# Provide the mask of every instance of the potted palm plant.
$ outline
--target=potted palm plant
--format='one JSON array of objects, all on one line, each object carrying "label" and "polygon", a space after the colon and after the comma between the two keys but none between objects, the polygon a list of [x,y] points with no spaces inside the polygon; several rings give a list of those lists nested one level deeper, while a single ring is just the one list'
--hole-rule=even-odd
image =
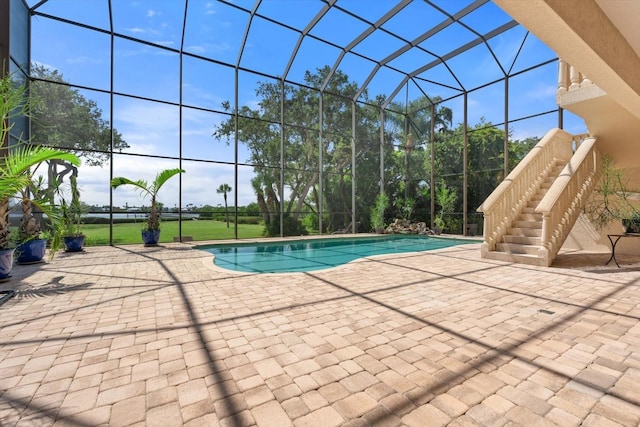
[{"label": "potted palm plant", "polygon": [[[9,218],[12,199],[25,193],[25,189],[33,187],[34,179],[34,170],[39,164],[52,160],[62,160],[67,161],[77,166],[80,162],[77,156],[67,152],[40,146],[33,146],[17,138],[13,147],[9,148],[13,121],[22,116],[28,117],[30,111],[26,85],[16,85],[11,74],[3,74],[0,80],[0,228],[0,280],[8,278],[12,268],[15,247],[11,236]],[[59,226],[59,218],[50,199],[45,198],[41,199],[31,197],[31,199],[47,217],[53,227]],[[59,238],[55,233],[51,243],[53,248],[59,243]]]},{"label": "potted palm plant", "polygon": [[[17,239],[19,243],[16,248],[17,263],[24,264],[39,262],[43,260],[46,250],[48,241],[51,236],[49,232],[41,230],[44,219],[44,212],[51,209],[51,200],[47,198],[42,189],[44,181],[40,175],[38,178],[32,178],[29,184],[22,189],[20,193],[20,203],[22,215],[18,230]],[[34,210],[38,211],[42,214],[37,217],[34,214]],[[49,214],[47,218],[52,218]]]},{"label": "potted palm plant", "polygon": [[145,246],[156,246],[160,237],[160,214],[157,207],[157,197],[160,189],[169,179],[178,174],[185,173],[185,170],[177,168],[160,171],[157,175],[154,181],[150,183],[142,179],[134,181],[128,178],[122,177],[116,177],[111,180],[111,187],[115,189],[123,185],[128,185],[132,186],[142,194],[143,198],[150,197],[151,205],[146,224],[142,231],[142,239]]},{"label": "potted palm plant", "polygon": [[70,199],[69,203],[65,198],[61,198],[60,210],[63,223],[63,241],[67,252],[78,252],[83,250],[85,235],[81,232],[80,228],[83,210],[80,200],[80,192],[77,185],[77,170],[74,171],[69,180],[70,184]]},{"label": "potted palm plant", "polygon": [[385,225],[384,222],[384,215],[389,203],[388,196],[384,193],[379,193],[376,197],[374,206],[371,208],[370,217],[371,225],[377,234],[383,234]]},{"label": "potted palm plant", "polygon": [[443,180],[440,186],[436,188],[435,195],[436,201],[440,207],[440,209],[434,221],[434,228],[433,233],[439,235],[447,226],[445,219],[445,215],[448,214],[453,213],[457,197],[457,193],[455,189],[450,189]]},{"label": "potted palm plant", "polygon": [[443,217],[441,212],[440,215],[435,218],[434,221],[434,226],[433,233],[436,235],[440,235],[445,228],[446,224]]},{"label": "potted palm plant", "polygon": [[597,230],[605,229],[612,223],[621,222],[625,233],[640,233],[640,209],[637,202],[638,184],[632,181],[627,170],[616,167],[611,156],[602,156],[599,179],[590,198],[583,209],[585,213]]},{"label": "potted palm plant", "polygon": [[[37,255],[30,255],[29,241],[36,240],[42,237],[38,223],[31,212],[34,205],[47,217],[48,223],[52,230],[50,243],[52,256],[60,246],[60,234],[56,230],[60,230],[61,220],[55,206],[48,197],[31,196],[27,197],[26,189],[38,187],[33,177],[33,169],[40,164],[49,160],[64,160],[79,166],[79,158],[71,153],[40,146],[31,146],[23,143],[11,151],[6,157],[0,158],[3,167],[0,170],[0,266],[0,279],[6,278],[10,274],[14,253],[18,248],[18,253],[23,256],[20,262],[33,262],[42,259],[43,254],[41,243],[35,245],[40,248],[35,251],[41,254],[38,260],[33,258]],[[17,240],[19,244],[16,249],[15,239],[11,239],[9,216],[11,209],[11,199],[23,196],[19,204],[23,209],[23,213]]]}]

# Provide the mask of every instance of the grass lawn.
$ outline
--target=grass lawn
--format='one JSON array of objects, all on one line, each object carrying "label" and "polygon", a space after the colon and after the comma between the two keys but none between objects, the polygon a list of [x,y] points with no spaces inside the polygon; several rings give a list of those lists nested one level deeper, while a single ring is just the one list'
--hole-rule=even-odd
[{"label": "grass lawn", "polygon": [[[226,222],[211,220],[202,220],[194,221],[182,221],[182,236],[192,236],[194,241],[231,239],[235,238],[233,223],[227,229]],[[142,243],[141,232],[144,222],[136,223],[121,223],[113,225],[113,244],[137,244]],[[85,246],[109,245],[109,224],[83,224],[80,230],[86,235]],[[179,221],[166,221],[161,223],[161,232],[160,243],[172,242],[174,236],[178,236]],[[264,225],[238,224],[238,239],[261,237],[264,229]]]}]

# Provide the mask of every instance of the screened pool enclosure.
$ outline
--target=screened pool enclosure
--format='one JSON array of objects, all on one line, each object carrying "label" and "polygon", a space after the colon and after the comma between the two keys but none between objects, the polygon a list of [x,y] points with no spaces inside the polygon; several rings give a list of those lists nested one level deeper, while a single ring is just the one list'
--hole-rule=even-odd
[{"label": "screened pool enclosure", "polygon": [[[584,130],[581,121],[556,107],[557,56],[489,0],[217,0],[11,0],[2,6],[3,45],[11,48],[2,54],[15,76],[31,82],[31,93],[40,100],[30,125],[25,121],[14,129],[30,135],[32,142],[71,149],[82,157],[78,180],[88,217],[103,218],[109,225],[108,243],[119,243],[120,221],[144,215],[146,201],[136,192],[110,189],[110,178],[120,176],[152,181],[158,171],[178,167],[187,171],[162,187],[163,221],[176,220],[177,233],[163,235],[162,242],[191,235],[195,240],[227,237],[244,238],[243,226],[259,226],[269,236],[328,234],[341,230],[371,232],[370,212],[378,194],[385,193],[389,200],[384,222],[403,218],[432,225],[437,218],[445,222],[445,231],[453,234],[482,233],[482,217],[475,210],[522,157],[550,128],[563,127],[574,133]],[[194,226],[204,220],[224,222],[229,234],[217,236],[203,235]],[[65,164],[49,165],[49,176],[66,177]]]}]

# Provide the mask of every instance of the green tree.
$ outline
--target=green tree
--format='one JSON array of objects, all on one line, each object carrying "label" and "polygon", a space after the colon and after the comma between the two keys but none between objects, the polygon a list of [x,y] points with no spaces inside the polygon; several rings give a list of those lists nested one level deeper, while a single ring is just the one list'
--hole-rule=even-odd
[{"label": "green tree", "polygon": [[[317,214],[323,196],[324,210],[329,212],[329,227],[336,228],[347,224],[351,213],[352,122],[354,107],[356,114],[357,210],[368,224],[369,205],[377,193],[379,177],[379,109],[354,106],[353,99],[359,87],[340,71],[336,71],[331,77],[323,95],[319,91],[329,77],[330,67],[324,67],[313,73],[306,71],[303,86],[268,82],[259,83],[256,93],[259,100],[257,108],[242,106],[238,112],[238,138],[250,151],[248,162],[254,165],[255,176],[252,183],[269,235],[279,233],[279,214],[281,206],[285,217],[285,235],[302,232],[298,217],[302,214]],[[228,143],[234,138],[236,126],[235,117],[231,117],[215,128],[213,136]],[[319,194],[320,173],[319,154],[322,150],[323,194]],[[281,172],[280,144],[282,135],[285,139],[283,158],[285,169]],[[322,95],[322,148],[320,146],[320,100]],[[281,116],[281,103],[284,102],[284,117]],[[231,104],[225,103],[224,107],[231,112]],[[287,191],[281,195],[283,187]]]},{"label": "green tree", "polygon": [[[51,70],[42,65],[32,63],[30,89],[32,100],[32,126],[31,141],[35,144],[45,145],[57,148],[67,149],[82,158],[84,165],[100,166],[109,159],[112,139],[110,123],[102,117],[103,113],[94,100],[88,99],[77,90],[69,86],[62,74],[55,70]],[[53,160],[48,163],[48,182],[51,189],[55,182],[62,182],[65,175],[72,173],[72,168],[65,162]],[[113,149],[118,152],[130,147],[115,128],[113,134]]]},{"label": "green tree", "polygon": [[198,215],[200,219],[213,219],[214,207],[208,204],[201,207],[195,209],[195,210],[200,215]]},{"label": "green tree", "polygon": [[385,128],[389,129],[392,142],[397,148],[392,159],[392,167],[391,180],[387,180],[388,191],[392,196],[394,205],[401,216],[406,215],[406,209],[408,205],[412,204],[417,218],[426,218],[427,212],[426,208],[430,205],[430,153],[432,109],[434,121],[433,126],[436,138],[444,133],[449,132],[452,125],[453,112],[450,108],[438,104],[443,100],[439,96],[429,97],[424,96],[411,101],[407,104],[396,102],[390,104],[386,117]]},{"label": "green tree", "polygon": [[435,200],[439,208],[439,212],[434,221],[436,227],[442,230],[447,229],[447,221],[445,220],[445,216],[454,213],[455,206],[458,198],[456,190],[448,187],[443,180],[440,185],[435,188]]},{"label": "green tree", "polygon": [[[474,211],[504,178],[504,147],[505,131],[482,118],[474,125],[468,126],[467,133],[468,151],[467,155],[468,197],[468,207],[470,211]],[[464,169],[464,158],[463,154],[464,144],[463,125],[459,124],[456,128],[436,135],[436,146],[434,164],[435,179],[444,179],[448,185],[462,193],[462,177]],[[514,167],[537,142],[538,138],[528,138],[522,141],[508,141],[510,170]],[[463,199],[459,198],[456,211],[461,212]],[[425,169],[429,168],[431,164],[426,164]]]},{"label": "green tree", "polygon": [[[380,155],[384,155],[383,185],[394,206],[406,215],[409,205],[415,217],[426,220],[431,193],[435,184],[431,182],[431,140],[435,141],[433,165],[436,183],[442,181],[457,195],[465,194],[462,187],[464,135],[462,124],[454,128],[452,110],[440,104],[441,98],[424,96],[406,104],[392,102],[381,119],[380,108],[386,101],[380,94],[371,100],[364,90],[357,104],[352,101],[359,87],[339,70],[330,76],[330,67],[324,67],[313,73],[306,71],[303,87],[270,80],[260,83],[256,91],[258,102],[256,109],[246,106],[239,107],[237,121],[233,114],[215,129],[213,136],[228,143],[235,139],[237,125],[239,142],[246,145],[249,151],[248,163],[253,164],[255,174],[252,184],[268,235],[279,234],[281,207],[285,217],[284,234],[299,234],[301,226],[298,220],[299,215],[316,215],[315,220],[306,223],[317,223],[321,201],[323,206],[325,232],[345,227],[352,222],[352,209],[355,208],[362,229],[370,229],[369,209],[380,190]],[[479,123],[468,128],[468,209],[473,212],[504,177],[504,131],[481,118]],[[530,150],[531,140],[509,142],[509,164],[513,165]],[[462,212],[463,198],[457,197],[454,213]],[[379,138],[384,119],[383,148]],[[355,206],[352,206],[352,190],[355,185]],[[223,105],[232,114],[231,106],[228,102]],[[283,142],[284,150],[281,157],[280,149]]]},{"label": "green tree", "polygon": [[249,216],[256,216],[260,215],[260,210],[258,204],[254,202],[255,203],[249,203],[246,207],[246,215]]},{"label": "green tree", "polygon": [[509,146],[509,171],[513,170],[518,163],[523,159],[540,140],[541,138],[535,136],[533,137],[528,137],[522,140],[510,141]]},{"label": "green tree", "polygon": [[216,190],[218,194],[223,194],[225,206],[225,212],[227,228],[229,228],[229,217],[227,199],[227,194],[232,191],[232,187],[225,183],[219,186]]}]

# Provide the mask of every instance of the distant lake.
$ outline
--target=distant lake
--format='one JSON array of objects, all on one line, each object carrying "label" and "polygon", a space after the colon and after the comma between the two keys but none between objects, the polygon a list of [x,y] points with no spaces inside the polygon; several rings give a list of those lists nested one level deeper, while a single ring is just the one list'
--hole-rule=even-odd
[{"label": "distant lake", "polygon": [[[112,214],[114,219],[127,219],[144,221],[147,217],[147,213],[122,213],[120,212]],[[22,214],[18,212],[11,212],[9,215],[10,224],[15,226],[19,225]],[[81,218],[110,218],[109,213],[98,212],[92,213],[83,214]],[[161,219],[176,218],[176,219],[180,216],[176,213],[171,213],[163,212],[161,215]],[[199,218],[199,213],[183,213],[181,218],[186,219]]]},{"label": "distant lake", "polygon": [[[113,219],[147,219],[147,213],[132,213],[113,213]],[[84,218],[91,217],[104,218],[108,218],[110,217],[109,213],[88,213],[81,216]],[[170,213],[164,212],[161,214],[161,218],[178,218],[180,214],[176,213]],[[199,218],[199,213],[183,213],[181,218],[188,219],[195,218]]]}]

